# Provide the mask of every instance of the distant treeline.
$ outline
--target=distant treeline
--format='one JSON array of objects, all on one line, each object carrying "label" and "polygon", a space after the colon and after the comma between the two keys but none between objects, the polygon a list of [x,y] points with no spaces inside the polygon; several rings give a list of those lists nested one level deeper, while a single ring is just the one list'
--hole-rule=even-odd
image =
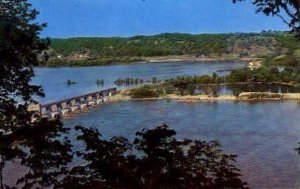
[{"label": "distant treeline", "polygon": [[243,57],[273,57],[285,54],[294,56],[295,50],[300,49],[300,43],[287,33],[281,32],[263,32],[261,33],[243,33],[221,34],[197,34],[167,33],[151,36],[137,36],[125,38],[117,37],[83,37],[63,39],[51,39],[51,49],[47,52],[50,58],[47,64],[51,64],[55,66],[63,64],[67,64],[71,66],[88,65],[98,65],[119,62],[130,62],[141,61],[145,57],[176,55],[192,55],[196,57],[207,57],[211,58],[218,57],[224,57],[233,59]]},{"label": "distant treeline", "polygon": [[163,34],[152,36],[137,36],[128,38],[112,37],[105,38],[99,37],[85,38],[51,39],[51,46],[55,52],[64,56],[67,56],[75,52],[88,53],[92,56],[99,56],[108,57],[113,56],[122,57],[127,56],[131,57],[146,56],[182,55],[185,54],[199,54],[222,53],[226,52],[226,39],[230,36],[226,34],[218,34],[214,35],[206,34],[201,35],[181,34],[169,34]]}]

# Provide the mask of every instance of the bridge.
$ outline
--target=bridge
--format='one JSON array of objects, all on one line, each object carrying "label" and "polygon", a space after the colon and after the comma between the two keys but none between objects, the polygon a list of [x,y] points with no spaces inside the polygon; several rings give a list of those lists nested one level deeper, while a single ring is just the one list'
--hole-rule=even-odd
[{"label": "bridge", "polygon": [[78,96],[73,97],[66,99],[45,104],[33,104],[29,106],[29,110],[32,111],[36,111],[40,113],[41,117],[50,118],[50,119],[58,117],[65,117],[69,115],[70,113],[75,112],[82,111],[87,108],[90,107],[96,106],[101,104],[109,102],[111,96],[115,95],[117,93],[117,89],[115,88],[110,88],[108,89],[94,92]]}]

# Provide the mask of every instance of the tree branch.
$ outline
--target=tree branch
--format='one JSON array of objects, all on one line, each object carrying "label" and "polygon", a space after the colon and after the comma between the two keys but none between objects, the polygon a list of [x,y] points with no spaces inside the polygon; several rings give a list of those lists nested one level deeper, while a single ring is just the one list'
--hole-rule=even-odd
[{"label": "tree branch", "polygon": [[290,27],[292,27],[291,23],[286,20],[283,16],[277,13],[273,14],[277,16],[280,18],[280,19]]}]

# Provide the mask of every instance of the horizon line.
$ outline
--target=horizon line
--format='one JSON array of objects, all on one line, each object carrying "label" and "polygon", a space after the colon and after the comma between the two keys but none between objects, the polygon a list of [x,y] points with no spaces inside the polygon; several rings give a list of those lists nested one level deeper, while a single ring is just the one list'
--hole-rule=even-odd
[{"label": "horizon line", "polygon": [[166,34],[178,34],[197,35],[212,35],[225,34],[223,35],[230,34],[261,34],[265,31],[266,32],[274,33],[278,32],[287,33],[290,31],[288,30],[273,30],[269,29],[271,30],[252,31],[246,32],[242,31],[244,32],[210,32],[196,33],[178,32],[165,32],[153,34],[136,34],[125,36],[127,35],[122,36],[122,35],[117,36],[119,35],[103,36],[97,35],[91,36],[93,35],[88,36],[87,34],[87,36],[81,35],[83,36],[77,35],[79,36],[71,36],[53,37],[46,37],[42,36],[41,38],[60,39],[82,38],[131,38],[140,36],[141,37],[149,37],[161,35]]}]

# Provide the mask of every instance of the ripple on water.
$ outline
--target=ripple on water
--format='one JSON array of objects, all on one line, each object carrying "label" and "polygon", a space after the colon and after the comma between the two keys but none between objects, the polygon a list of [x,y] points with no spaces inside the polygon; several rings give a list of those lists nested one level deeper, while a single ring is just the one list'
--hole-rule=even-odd
[{"label": "ripple on water", "polygon": [[189,137],[188,138],[208,140],[217,140],[221,142],[224,150],[228,153],[233,153],[238,155],[237,166],[242,170],[243,178],[254,188],[299,188],[300,166],[300,157],[294,149],[300,140],[300,107],[297,103],[292,101],[286,102],[268,102],[252,104],[244,103],[223,102],[211,103],[194,103],[190,104],[173,101],[161,100],[155,101],[133,101],[110,104],[105,105],[86,114],[82,114],[72,119],[64,121],[66,125],[72,127],[78,124],[97,128],[106,138],[117,135],[121,135],[133,139],[135,132],[144,128],[152,128],[164,122],[168,124],[177,131],[179,138]]}]

